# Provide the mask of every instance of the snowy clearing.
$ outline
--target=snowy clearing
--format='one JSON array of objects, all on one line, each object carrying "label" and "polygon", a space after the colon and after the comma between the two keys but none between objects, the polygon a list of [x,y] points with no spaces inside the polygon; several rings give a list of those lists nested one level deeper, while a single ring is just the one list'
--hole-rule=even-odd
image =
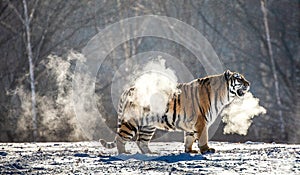
[{"label": "snowy clearing", "polygon": [[109,150],[105,149],[97,142],[80,142],[64,143],[66,142],[52,143],[0,143],[0,174],[142,174],[224,174],[300,174],[300,145],[274,144],[258,143],[254,142],[238,143],[210,142],[210,146],[216,148],[217,152],[213,154],[206,155],[196,154],[187,154],[183,153],[184,145],[178,142],[154,142],[150,143],[150,149],[159,153],[155,155],[147,155],[139,154],[135,143],[129,143],[125,146],[134,154],[128,155],[116,155],[117,151],[116,149]]}]

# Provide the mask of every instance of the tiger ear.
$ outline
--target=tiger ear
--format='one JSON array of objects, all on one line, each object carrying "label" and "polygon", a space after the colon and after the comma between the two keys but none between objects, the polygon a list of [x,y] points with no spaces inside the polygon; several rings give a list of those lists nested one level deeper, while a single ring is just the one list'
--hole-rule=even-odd
[{"label": "tiger ear", "polygon": [[229,80],[232,74],[232,73],[230,70],[226,70],[224,73],[225,79],[228,80]]}]

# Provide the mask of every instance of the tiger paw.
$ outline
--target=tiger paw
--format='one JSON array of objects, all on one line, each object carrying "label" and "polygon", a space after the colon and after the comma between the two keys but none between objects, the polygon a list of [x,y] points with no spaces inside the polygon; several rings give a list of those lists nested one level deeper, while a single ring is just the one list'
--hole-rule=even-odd
[{"label": "tiger paw", "polygon": [[131,152],[125,151],[124,152],[120,152],[117,154],[133,154]]},{"label": "tiger paw", "polygon": [[200,152],[196,150],[187,150],[184,152],[188,153],[192,153],[196,154]]},{"label": "tiger paw", "polygon": [[210,154],[215,153],[215,149],[213,148],[209,148],[206,150],[201,150],[201,154]]},{"label": "tiger paw", "polygon": [[155,151],[151,151],[150,154],[160,154],[160,152]]},{"label": "tiger paw", "polygon": [[211,148],[206,144],[202,146],[199,146],[201,154],[204,154],[215,153],[215,149],[213,148]]}]

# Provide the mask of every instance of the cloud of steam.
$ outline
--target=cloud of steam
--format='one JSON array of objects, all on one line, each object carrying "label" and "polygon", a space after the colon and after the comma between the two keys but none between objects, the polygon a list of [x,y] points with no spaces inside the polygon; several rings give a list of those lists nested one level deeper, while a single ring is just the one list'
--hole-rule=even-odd
[{"label": "cloud of steam", "polygon": [[265,114],[267,110],[263,107],[259,105],[259,99],[254,97],[253,96],[250,92],[249,92],[245,94],[243,98],[236,98],[229,106],[224,109],[221,115],[223,116],[222,121],[227,124],[225,125],[223,133],[226,134],[231,134],[235,133],[241,135],[246,135],[249,128],[252,122],[252,119],[256,116],[260,114]]},{"label": "cloud of steam", "polygon": [[166,61],[160,57],[156,60],[154,60],[147,63],[142,72],[138,73],[137,77],[134,81],[134,86],[136,90],[136,93],[132,100],[133,101],[137,102],[139,106],[144,107],[150,108],[151,112],[162,115],[165,112],[168,101],[173,94],[177,91],[177,78],[174,71],[170,68],[166,68],[165,63]]},{"label": "cloud of steam", "polygon": [[[72,62],[81,61],[85,59],[82,54],[70,51],[66,58],[61,57],[54,55],[49,55],[48,58],[49,61],[45,63],[46,69],[51,74],[55,81],[57,88],[56,95],[52,94],[55,98],[46,95],[38,98],[41,100],[39,106],[41,118],[42,118],[41,123],[44,128],[40,128],[46,130],[57,130],[64,133],[59,127],[65,127],[65,132],[68,133],[67,137],[72,140],[78,140],[82,139],[82,134],[80,128],[76,125],[78,125],[75,117],[73,101],[72,86],[72,76],[73,78]],[[52,137],[58,137],[61,133],[56,133],[58,134]],[[46,139],[51,139],[50,137]]]},{"label": "cloud of steam", "polygon": [[[79,127],[78,126],[75,116],[72,95],[72,78],[73,74],[72,67],[72,62],[80,61],[81,55],[71,51],[66,58],[53,55],[49,55],[46,59],[42,61],[36,69],[37,75],[36,82],[37,80],[36,88],[37,116],[39,141],[64,141],[71,140],[69,141],[82,140],[83,136]],[[20,85],[14,92],[15,96],[20,100],[20,107],[16,124],[17,126],[15,131],[18,136],[18,141],[30,141],[31,139],[32,128],[31,107],[31,95],[29,90],[24,87],[24,85]]]}]

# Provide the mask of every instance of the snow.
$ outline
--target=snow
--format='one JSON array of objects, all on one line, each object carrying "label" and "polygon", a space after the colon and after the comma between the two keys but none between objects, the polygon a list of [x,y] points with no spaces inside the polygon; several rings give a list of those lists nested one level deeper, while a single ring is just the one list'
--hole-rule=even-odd
[{"label": "snow", "polygon": [[237,143],[215,142],[210,142],[210,146],[216,149],[217,153],[204,155],[198,154],[187,154],[183,152],[184,148],[184,144],[179,142],[150,142],[150,149],[158,154],[146,155],[139,153],[136,144],[132,142],[127,144],[126,147],[133,154],[123,154],[117,155],[117,149],[108,150],[104,148],[97,142],[70,142],[68,143],[62,142],[60,143],[0,143],[1,152],[0,157],[0,174],[170,174],[261,174],[300,174],[300,145],[294,145],[256,142]]}]

